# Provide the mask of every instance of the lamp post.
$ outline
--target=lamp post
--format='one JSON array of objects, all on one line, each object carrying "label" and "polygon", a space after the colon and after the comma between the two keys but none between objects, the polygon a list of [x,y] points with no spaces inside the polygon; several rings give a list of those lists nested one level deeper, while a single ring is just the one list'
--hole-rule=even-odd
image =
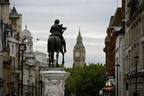
[{"label": "lamp post", "polygon": [[23,58],[24,52],[26,49],[26,44],[23,44],[23,43],[19,45],[20,52],[21,50],[22,52],[21,65],[21,96],[23,96]]},{"label": "lamp post", "polygon": [[30,83],[29,79],[29,75],[28,78],[28,95],[31,95],[29,94],[30,92],[29,83]]},{"label": "lamp post", "polygon": [[37,50],[37,43],[39,40],[39,38],[36,38],[36,52]]},{"label": "lamp post", "polygon": [[20,84],[20,73],[19,74],[20,71],[20,43],[18,43],[18,70],[19,72],[17,73],[18,77],[18,84],[17,95],[20,96],[20,90],[19,92]]},{"label": "lamp post", "polygon": [[42,96],[42,86],[43,88],[42,81],[42,77],[40,73],[41,69],[39,66],[39,77],[40,89],[40,96]]},{"label": "lamp post", "polygon": [[138,96],[137,87],[137,60],[139,57],[140,56],[136,56],[134,57],[135,61],[135,93],[134,91],[133,96]]},{"label": "lamp post", "polygon": [[117,89],[116,93],[117,91],[116,95],[117,94],[116,96],[118,96],[118,83],[119,85],[118,81],[119,75],[118,74],[119,70],[118,69],[120,65],[118,64],[116,65],[117,69],[117,85],[116,83],[117,87],[116,89]]}]

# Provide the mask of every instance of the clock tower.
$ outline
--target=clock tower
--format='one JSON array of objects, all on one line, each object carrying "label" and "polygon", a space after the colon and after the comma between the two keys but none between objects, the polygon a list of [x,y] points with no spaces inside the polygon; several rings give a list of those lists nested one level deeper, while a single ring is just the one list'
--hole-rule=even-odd
[{"label": "clock tower", "polygon": [[85,64],[85,48],[82,41],[82,38],[80,30],[79,31],[77,39],[75,47],[74,45],[73,56],[73,67],[76,66],[84,66]]}]

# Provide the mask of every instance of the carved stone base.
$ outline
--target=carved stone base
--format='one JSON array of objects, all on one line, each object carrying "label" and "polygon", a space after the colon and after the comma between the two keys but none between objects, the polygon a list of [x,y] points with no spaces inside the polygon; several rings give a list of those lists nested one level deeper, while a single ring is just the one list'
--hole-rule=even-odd
[{"label": "carved stone base", "polygon": [[60,68],[49,68],[48,71],[42,71],[41,74],[43,78],[44,84],[44,89],[43,96],[64,96],[64,91],[65,89],[64,84],[65,86],[65,81],[69,75],[69,73],[65,72],[64,69]]}]

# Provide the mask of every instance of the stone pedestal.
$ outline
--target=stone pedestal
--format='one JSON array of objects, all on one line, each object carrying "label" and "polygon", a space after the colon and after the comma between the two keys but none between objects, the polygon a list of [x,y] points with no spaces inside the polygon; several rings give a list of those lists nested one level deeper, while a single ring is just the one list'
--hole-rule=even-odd
[{"label": "stone pedestal", "polygon": [[64,91],[65,89],[64,84],[65,86],[65,81],[69,75],[69,73],[65,72],[64,69],[60,68],[49,68],[48,71],[42,71],[41,74],[43,78],[44,84],[44,89],[43,96],[64,96]]}]

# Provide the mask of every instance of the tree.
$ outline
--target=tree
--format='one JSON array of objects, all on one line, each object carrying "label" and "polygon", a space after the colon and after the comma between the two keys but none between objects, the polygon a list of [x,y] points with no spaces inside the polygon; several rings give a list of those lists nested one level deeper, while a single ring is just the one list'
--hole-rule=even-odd
[{"label": "tree", "polygon": [[103,88],[105,83],[105,66],[101,64],[90,64],[89,66],[77,67],[79,66],[72,68],[67,68],[66,70],[68,73],[69,71],[71,75],[69,77],[66,81],[65,90],[66,96],[71,96],[73,94],[77,96],[97,96],[95,95],[99,93],[99,90]]}]

